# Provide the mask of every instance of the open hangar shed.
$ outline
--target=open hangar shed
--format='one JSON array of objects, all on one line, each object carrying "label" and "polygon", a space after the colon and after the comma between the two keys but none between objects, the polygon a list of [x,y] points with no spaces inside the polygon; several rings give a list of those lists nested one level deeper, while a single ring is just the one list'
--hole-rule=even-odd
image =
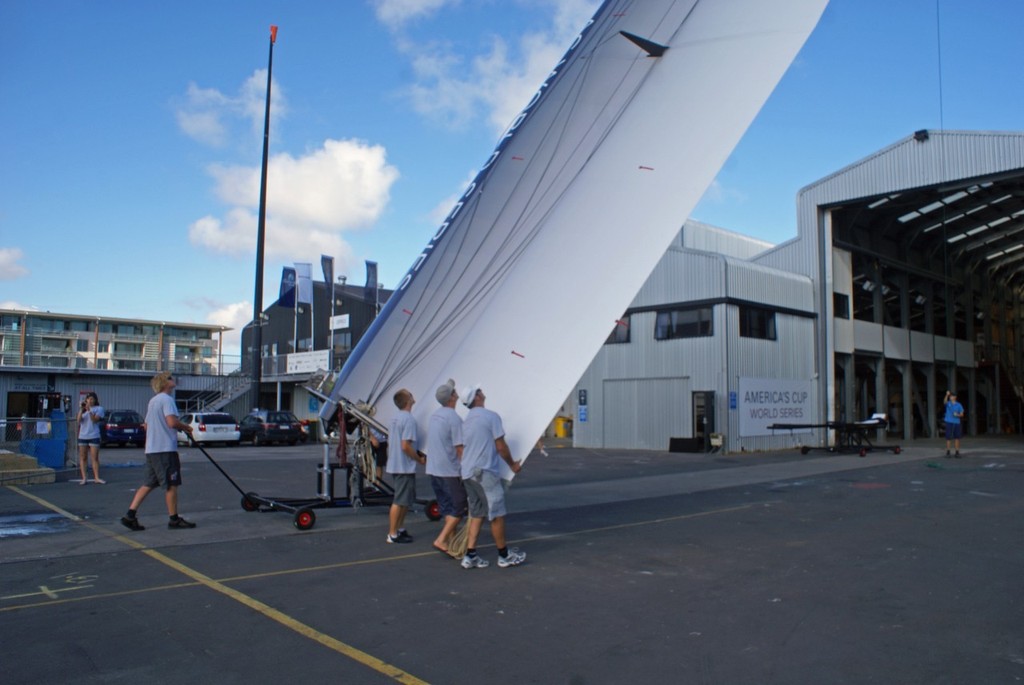
[{"label": "open hangar shed", "polygon": [[[1022,353],[1019,330],[1024,301],[1024,133],[921,130],[800,190],[797,199],[797,237],[776,246],[728,231],[688,221],[568,399],[564,411],[573,418],[574,444],[584,447],[742,451],[792,446],[794,434],[769,429],[775,416],[810,424],[855,421],[885,412],[890,424],[876,439],[910,440],[942,435],[942,400],[947,389],[956,389],[966,409],[965,434],[1022,432]],[[795,439],[804,445],[827,446],[835,442],[835,431],[817,427],[800,432]],[[747,398],[800,396],[800,406],[751,407]]]}]

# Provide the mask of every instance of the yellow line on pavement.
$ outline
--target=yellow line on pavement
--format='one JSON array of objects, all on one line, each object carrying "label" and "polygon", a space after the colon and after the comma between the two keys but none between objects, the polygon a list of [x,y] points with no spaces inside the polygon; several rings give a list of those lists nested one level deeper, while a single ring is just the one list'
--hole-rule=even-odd
[{"label": "yellow line on pavement", "polygon": [[361,650],[342,642],[319,631],[258,600],[225,585],[155,550],[148,548],[143,545],[122,535],[113,534],[15,486],[8,486],[13,491],[33,501],[74,521],[82,523],[93,529],[101,532],[127,544],[153,559],[179,572],[206,587],[224,595],[250,608],[299,634],[399,682],[411,685],[426,685],[426,682]]}]

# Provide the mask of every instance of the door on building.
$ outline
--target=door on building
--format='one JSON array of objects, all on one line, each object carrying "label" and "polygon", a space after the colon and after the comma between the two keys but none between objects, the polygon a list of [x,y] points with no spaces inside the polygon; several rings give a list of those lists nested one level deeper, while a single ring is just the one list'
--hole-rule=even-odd
[{"label": "door on building", "polygon": [[704,451],[710,451],[710,437],[715,431],[714,391],[693,391],[692,396],[692,415],[693,437],[702,446]]}]

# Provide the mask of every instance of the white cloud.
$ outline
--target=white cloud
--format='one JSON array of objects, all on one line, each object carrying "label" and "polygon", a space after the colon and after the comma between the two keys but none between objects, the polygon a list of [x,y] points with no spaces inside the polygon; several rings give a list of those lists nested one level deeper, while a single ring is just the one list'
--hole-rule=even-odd
[{"label": "white cloud", "polygon": [[374,0],[375,9],[378,20],[393,30],[397,30],[407,22],[413,19],[425,16],[436,12],[445,6],[458,4],[460,0]]},{"label": "white cloud", "polygon": [[0,248],[0,281],[11,281],[28,276],[30,272],[28,268],[18,263],[24,256],[23,251],[18,248]]},{"label": "white cloud", "polygon": [[489,121],[495,133],[501,133],[529,100],[563,54],[572,39],[598,6],[596,0],[552,0],[547,2],[552,12],[551,24],[546,30],[522,35],[514,46],[499,37],[494,37],[488,51],[467,61],[454,53],[451,46],[443,44],[422,45],[409,39],[399,40],[400,49],[409,54],[417,81],[408,91],[415,111],[456,127],[480,115]]},{"label": "white cloud", "polygon": [[[232,131],[239,121],[245,122],[253,132],[262,135],[265,114],[267,69],[259,69],[247,78],[234,95],[227,95],[216,89],[199,87],[196,83],[190,83],[187,89],[184,102],[178,106],[175,115],[180,129],[188,136],[201,143],[215,147],[223,147],[232,137]],[[273,80],[271,85],[273,94],[271,105],[271,118],[272,126],[287,114],[287,102],[283,91],[277,81]]]},{"label": "white cloud", "polygon": [[252,302],[238,302],[220,306],[216,306],[209,311],[206,316],[206,322],[212,324],[226,326],[233,330],[224,333],[224,342],[223,353],[229,357],[239,356],[241,352],[241,331],[252,319]]},{"label": "white cloud", "polygon": [[0,301],[0,309],[25,311],[40,311],[37,306],[23,304],[13,300],[6,300],[4,301]]},{"label": "white cloud", "polygon": [[[352,258],[352,250],[342,238],[343,232],[371,226],[382,214],[389,200],[391,187],[399,176],[397,169],[388,164],[384,147],[349,140],[327,140],[322,147],[301,157],[284,154],[274,155],[268,162],[268,188],[265,242],[266,257],[308,260],[323,254],[333,255],[343,263]],[[193,244],[229,254],[245,255],[254,253],[258,220],[260,169],[255,167],[215,165],[208,170],[215,181],[217,196],[230,207],[222,218],[211,216],[202,217],[190,226],[189,237]]]}]

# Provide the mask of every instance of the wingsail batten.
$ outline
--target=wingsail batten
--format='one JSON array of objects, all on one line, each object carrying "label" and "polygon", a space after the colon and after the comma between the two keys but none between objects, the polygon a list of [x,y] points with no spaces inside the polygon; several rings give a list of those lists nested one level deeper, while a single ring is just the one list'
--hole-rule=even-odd
[{"label": "wingsail batten", "polygon": [[[508,441],[517,459],[525,457],[647,277],[818,20],[827,0],[727,0],[703,1],[613,0],[603,5],[513,124],[415,263],[342,371],[334,395],[376,404],[382,423],[395,411],[389,396],[406,386],[420,400],[413,412],[423,428],[434,407],[433,390],[450,377],[462,384],[481,382],[491,407],[503,415]],[[666,48],[657,59],[621,31]]]},{"label": "wingsail batten", "polygon": [[642,49],[651,57],[661,57],[667,49],[667,46],[656,43],[653,41],[625,31],[620,31],[619,33]]}]

